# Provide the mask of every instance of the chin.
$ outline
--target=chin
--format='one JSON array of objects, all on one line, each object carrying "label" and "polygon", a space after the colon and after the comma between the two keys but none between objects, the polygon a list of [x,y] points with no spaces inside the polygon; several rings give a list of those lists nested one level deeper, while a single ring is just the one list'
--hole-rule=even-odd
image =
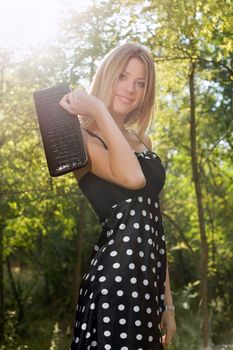
[{"label": "chin", "polygon": [[136,109],[134,108],[129,108],[128,106],[124,106],[120,105],[122,106],[113,106],[111,109],[112,113],[117,115],[121,115],[125,117],[134,110]]}]

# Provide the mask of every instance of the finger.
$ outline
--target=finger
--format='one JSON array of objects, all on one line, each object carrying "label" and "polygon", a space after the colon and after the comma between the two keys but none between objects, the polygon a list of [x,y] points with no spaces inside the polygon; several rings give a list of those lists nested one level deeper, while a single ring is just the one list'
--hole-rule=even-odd
[{"label": "finger", "polygon": [[63,96],[59,102],[60,105],[63,105],[68,103],[68,95],[67,94]]},{"label": "finger", "polygon": [[172,333],[168,331],[164,336],[164,343],[162,343],[166,346],[170,345],[171,343],[173,334]]},{"label": "finger", "polygon": [[171,343],[166,341],[166,339],[162,340],[162,343],[164,347],[169,347],[167,346],[171,345]]},{"label": "finger", "polygon": [[69,102],[68,101],[68,96],[66,95],[59,101],[59,105],[64,109],[70,113],[73,114],[74,111],[73,110]]},{"label": "finger", "polygon": [[[75,106],[80,106],[80,102],[82,102],[82,94],[81,92],[77,90],[74,90],[68,94],[68,101],[71,106],[75,108]],[[81,96],[81,101],[80,99]]]},{"label": "finger", "polygon": [[68,101],[71,105],[74,103],[75,98],[75,94],[72,90],[72,92],[68,93],[67,97]]},{"label": "finger", "polygon": [[168,346],[170,344],[168,344],[166,339],[166,335],[163,335],[162,338],[162,343],[164,346]]},{"label": "finger", "polygon": [[169,333],[166,334],[165,344],[168,345],[170,344],[172,339],[172,335]]},{"label": "finger", "polygon": [[68,99],[68,95],[64,95],[60,101],[59,100],[59,105],[66,109],[70,106]]}]

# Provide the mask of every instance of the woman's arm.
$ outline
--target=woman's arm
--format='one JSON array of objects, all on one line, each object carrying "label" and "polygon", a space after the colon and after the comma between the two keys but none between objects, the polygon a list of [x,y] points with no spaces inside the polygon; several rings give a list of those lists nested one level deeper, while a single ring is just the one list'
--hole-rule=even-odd
[{"label": "woman's arm", "polygon": [[167,264],[166,273],[165,290],[165,296],[164,301],[165,305],[169,305],[169,306],[173,305],[173,300],[171,291],[170,282],[170,278],[169,274],[168,263]]},{"label": "woman's arm", "polygon": [[[163,337],[163,343],[165,346],[169,345],[175,332],[176,332],[176,325],[174,311],[172,310],[163,311],[161,323],[161,328],[165,330],[165,334]],[[169,273],[168,264],[167,262],[166,274],[165,289],[164,304],[168,306],[168,308],[173,306],[173,301],[170,284],[170,280]],[[144,140],[143,140],[147,147],[152,150],[152,143],[150,137],[147,135],[145,135]]]},{"label": "woman's arm", "polygon": [[102,101],[82,91],[75,90],[61,98],[60,105],[70,113],[75,115],[92,116],[97,124],[108,146],[108,152],[92,137],[86,135],[85,140],[91,163],[91,171],[98,176],[125,187],[132,189],[136,189],[144,187],[146,183],[146,179],[136,156],[134,152],[119,128],[106,107]]},{"label": "woman's arm", "polygon": [[[166,346],[170,344],[173,336],[176,331],[176,325],[174,311],[169,309],[165,311],[163,311],[161,323],[161,328],[165,330],[165,334],[162,339],[164,345]],[[168,308],[173,306],[173,300],[170,285],[170,279],[169,275],[168,264],[167,265],[166,274],[165,289],[165,293],[164,304],[168,306]]]}]

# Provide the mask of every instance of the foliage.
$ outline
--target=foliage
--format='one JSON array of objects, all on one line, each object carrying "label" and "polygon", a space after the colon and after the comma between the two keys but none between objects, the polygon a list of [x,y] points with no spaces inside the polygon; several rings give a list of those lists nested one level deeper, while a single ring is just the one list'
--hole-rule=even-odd
[{"label": "foliage", "polygon": [[[152,1],[103,1],[90,7],[86,13],[80,14],[68,13],[62,22],[60,42],[44,51],[33,52],[22,61],[17,61],[11,52],[0,50],[0,70],[1,74],[0,95],[0,227],[3,240],[4,284],[6,319],[5,338],[1,349],[38,349],[65,349],[69,345],[72,330],[74,281],[73,272],[77,259],[77,243],[81,230],[81,202],[85,200],[72,175],[51,179],[48,175],[33,104],[33,92],[37,89],[67,80],[73,85],[82,85],[87,88],[100,60],[109,49],[117,44],[130,40],[143,44],[151,51],[157,66],[158,111],[151,129],[154,150],[159,154],[166,169],[166,184],[161,196],[164,225],[166,233],[170,265],[171,280],[177,312],[178,330],[171,349],[182,349],[184,341],[187,349],[197,349],[201,322],[199,293],[200,279],[199,263],[201,247],[199,233],[197,209],[190,158],[190,112],[188,84],[191,63],[195,61],[197,69],[195,79],[197,125],[197,154],[202,188],[209,253],[209,267],[208,272],[211,340],[213,344],[231,344],[233,337],[232,319],[233,314],[232,266],[233,262],[232,215],[233,197],[232,176],[232,76],[232,3],[228,1]],[[87,266],[92,248],[98,237],[100,227],[94,212],[87,202],[84,240],[82,246],[82,273]],[[42,339],[40,345],[34,339]],[[15,315],[8,310],[17,310]],[[16,328],[17,318],[20,322]]]}]

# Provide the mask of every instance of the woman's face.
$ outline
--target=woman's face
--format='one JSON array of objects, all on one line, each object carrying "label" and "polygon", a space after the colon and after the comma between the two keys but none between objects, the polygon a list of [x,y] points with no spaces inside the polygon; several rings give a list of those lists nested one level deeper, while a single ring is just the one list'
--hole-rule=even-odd
[{"label": "woman's face", "polygon": [[128,61],[125,67],[121,73],[114,89],[112,93],[112,98],[110,106],[110,110],[113,115],[120,116],[125,116],[129,113],[136,109],[140,104],[143,98],[146,81],[146,71],[145,64],[139,58],[133,57]]}]

